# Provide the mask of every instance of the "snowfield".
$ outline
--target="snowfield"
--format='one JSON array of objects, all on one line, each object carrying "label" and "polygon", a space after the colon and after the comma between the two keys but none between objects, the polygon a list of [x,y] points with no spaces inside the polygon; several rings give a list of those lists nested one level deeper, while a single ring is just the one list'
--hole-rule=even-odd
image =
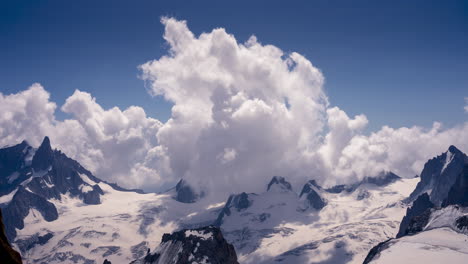
[{"label": "snowfield", "polygon": [[[310,208],[304,210],[304,200],[299,198],[297,192],[272,189],[267,192],[256,195],[248,195],[252,202],[251,206],[240,211],[232,210],[232,215],[224,217],[221,228],[227,241],[235,246],[240,263],[305,263],[336,260],[348,263],[362,263],[367,253],[374,245],[395,235],[406,208],[401,201],[413,190],[418,179],[403,179],[382,188],[371,184],[364,184],[351,193],[344,191],[338,194],[321,192],[328,204],[320,211]],[[15,247],[21,250],[25,263],[102,263],[105,258],[114,263],[127,263],[145,255],[148,248],[152,250],[158,246],[164,233],[169,233],[179,229],[203,226],[214,222],[226,202],[220,201],[211,201],[207,198],[190,204],[177,202],[173,198],[173,191],[163,194],[141,194],[133,192],[117,191],[107,184],[100,181],[99,186],[105,193],[102,197],[102,204],[94,205],[86,205],[80,200],[63,194],[60,200],[51,200],[57,208],[60,216],[57,220],[50,222],[43,220],[41,214],[32,209],[25,220],[25,229],[17,230],[18,234]],[[46,242],[39,243],[38,237],[48,237],[47,234],[53,234]],[[28,250],[24,249],[32,241],[36,241]],[[91,179],[86,179],[86,183],[95,184]]]},{"label": "snowfield", "polygon": [[462,264],[468,262],[468,238],[466,235],[458,233],[449,228],[444,227],[422,232],[412,236],[405,236],[392,243],[389,248],[381,252],[379,257],[370,263],[380,264],[409,263],[439,264],[441,263]]},{"label": "snowfield", "polygon": [[401,201],[409,195],[420,179],[403,179],[386,186],[381,187],[371,184],[360,185],[352,194],[345,191],[337,194],[322,192],[328,204],[318,212],[314,209],[302,210],[304,201],[298,198],[296,192],[268,192],[258,195],[248,195],[253,201],[250,207],[242,211],[231,210],[232,214],[226,217],[221,227],[225,238],[235,246],[240,263],[351,263],[362,263],[368,252],[371,248],[380,242],[395,236],[398,230],[400,221],[405,213],[406,207]]},{"label": "snowfield", "polygon": [[[27,240],[39,236],[43,236],[49,233],[54,235],[43,245],[37,244],[29,250],[21,252],[25,263],[102,263],[106,258],[113,263],[127,263],[146,254],[148,248],[152,250],[159,244],[163,234],[172,232],[188,223],[203,223],[207,221],[211,221],[217,217],[217,207],[211,208],[209,203],[202,207],[203,200],[198,204],[184,204],[173,200],[171,194],[145,194],[117,191],[104,182],[98,184],[105,193],[102,197],[102,204],[96,205],[86,205],[81,200],[64,195],[60,200],[52,200],[59,212],[60,217],[56,221],[46,222],[39,213],[32,208],[25,220],[25,228],[18,231],[17,240]],[[20,249],[17,243],[16,248]],[[200,205],[201,210],[197,210]]]}]

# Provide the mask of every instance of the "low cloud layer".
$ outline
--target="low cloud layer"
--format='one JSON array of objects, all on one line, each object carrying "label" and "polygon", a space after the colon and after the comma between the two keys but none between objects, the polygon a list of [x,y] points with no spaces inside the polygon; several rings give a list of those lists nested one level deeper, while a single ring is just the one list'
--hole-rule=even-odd
[{"label": "low cloud layer", "polygon": [[323,87],[325,77],[309,60],[297,53],[286,53],[274,46],[261,44],[253,35],[246,43],[238,43],[234,37],[221,28],[196,36],[189,30],[186,22],[165,17],[162,21],[165,27],[164,37],[170,48],[167,55],[141,65],[142,78],[149,86],[151,94],[161,96],[174,104],[171,117],[165,124],[147,116],[142,108],[133,106],[123,111],[118,108],[103,109],[89,93],[77,91],[68,98],[60,110],[71,115],[71,119],[60,121],[55,120],[56,103],[50,102],[48,92],[37,83],[21,93],[0,96],[0,144],[12,144],[25,139],[37,146],[44,135],[51,136],[53,145],[78,160],[100,177],[130,187],[140,187],[151,190],[184,177],[195,186],[212,193],[262,190],[273,175],[282,175],[298,186],[309,179],[316,179],[325,184],[345,183],[376,174],[383,170],[391,170],[402,176],[409,177],[419,173],[426,159],[445,151],[451,143],[466,152],[468,148],[468,122],[447,129],[435,122],[431,128],[413,127],[394,128],[386,127],[369,135],[362,133],[369,122],[364,114],[351,117],[337,106],[331,107]]}]

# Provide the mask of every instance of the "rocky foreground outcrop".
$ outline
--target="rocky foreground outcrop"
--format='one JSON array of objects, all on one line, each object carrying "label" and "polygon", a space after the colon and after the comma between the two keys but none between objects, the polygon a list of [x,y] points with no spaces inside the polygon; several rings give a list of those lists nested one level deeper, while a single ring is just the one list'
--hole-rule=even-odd
[{"label": "rocky foreground outcrop", "polygon": [[194,229],[186,229],[170,234],[164,234],[161,243],[153,252],[149,252],[145,257],[131,262],[131,264],[172,264],[195,263],[228,264],[238,264],[237,257],[234,247],[225,240],[219,228],[211,226]]},{"label": "rocky foreground outcrop", "polygon": [[1,209],[0,211],[0,259],[1,263],[9,264],[13,264],[22,263],[21,257],[19,253],[14,250],[13,250],[8,241],[5,233],[5,229],[3,223],[3,219]]}]

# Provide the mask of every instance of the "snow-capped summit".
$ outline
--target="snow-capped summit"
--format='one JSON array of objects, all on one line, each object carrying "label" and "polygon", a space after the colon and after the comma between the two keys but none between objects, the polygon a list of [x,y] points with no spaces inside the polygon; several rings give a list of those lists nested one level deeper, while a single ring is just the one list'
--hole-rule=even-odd
[{"label": "snow-capped summit", "polygon": [[317,184],[315,180],[310,180],[309,182],[305,184],[299,196],[301,198],[305,201],[305,207],[303,207],[303,210],[306,210],[309,206],[317,210],[319,210],[326,206],[326,201],[320,194],[322,188]]},{"label": "snow-capped summit", "polygon": [[420,178],[421,179],[413,193],[409,196],[409,201],[413,201],[421,194],[426,192],[429,194],[431,202],[438,206],[440,206],[447,196],[450,189],[463,169],[464,165],[468,162],[468,157],[462,152],[454,146],[450,146],[448,150],[440,155],[426,162]]}]

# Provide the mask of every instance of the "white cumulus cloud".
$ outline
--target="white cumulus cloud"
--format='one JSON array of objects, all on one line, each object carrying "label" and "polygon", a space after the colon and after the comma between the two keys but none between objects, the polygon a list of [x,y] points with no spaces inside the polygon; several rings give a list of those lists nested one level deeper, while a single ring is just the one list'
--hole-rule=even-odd
[{"label": "white cumulus cloud", "polygon": [[165,28],[164,38],[169,46],[168,54],[139,66],[152,95],[161,96],[173,103],[171,119],[164,123],[147,116],[141,107],[133,106],[123,110],[116,107],[109,109],[102,108],[91,94],[76,90],[58,110],[69,114],[71,118],[61,121],[55,119],[56,104],[50,101],[49,93],[37,83],[25,91],[9,95],[0,94],[0,145],[14,144],[24,139],[37,146],[46,134],[50,137],[53,145],[81,163],[97,176],[126,186],[153,190],[182,178],[209,194],[222,194],[245,191],[252,192],[264,189],[271,177],[277,175],[284,176],[297,188],[311,178],[328,185],[354,181],[363,177],[376,175],[383,170],[391,170],[403,177],[411,177],[419,173],[428,159],[446,150],[452,143],[463,151],[468,152],[468,122],[447,129],[436,121],[431,128],[415,127],[392,128],[387,126],[369,134],[364,132],[369,121],[364,114],[351,117],[337,106],[331,107],[324,89],[324,76],[309,60],[297,53],[287,53],[272,45],[264,45],[253,36],[242,44],[220,27],[195,37],[184,21],[163,17],[162,22]]},{"label": "white cumulus cloud", "polygon": [[160,177],[159,171],[168,170],[167,160],[162,154],[161,148],[157,143],[156,135],[162,124],[158,120],[147,117],[143,109],[139,107],[133,106],[123,111],[116,107],[105,111],[88,92],[77,91],[69,97],[61,108],[63,112],[71,114],[73,118],[62,121],[57,121],[54,116],[56,107],[55,103],[49,101],[49,94],[40,84],[35,84],[23,92],[6,96],[0,93],[0,145],[14,144],[24,139],[34,146],[38,146],[46,135],[50,137],[53,146],[60,149],[69,156],[77,160],[101,178],[122,184],[129,187],[153,187],[158,186],[165,180]]}]

